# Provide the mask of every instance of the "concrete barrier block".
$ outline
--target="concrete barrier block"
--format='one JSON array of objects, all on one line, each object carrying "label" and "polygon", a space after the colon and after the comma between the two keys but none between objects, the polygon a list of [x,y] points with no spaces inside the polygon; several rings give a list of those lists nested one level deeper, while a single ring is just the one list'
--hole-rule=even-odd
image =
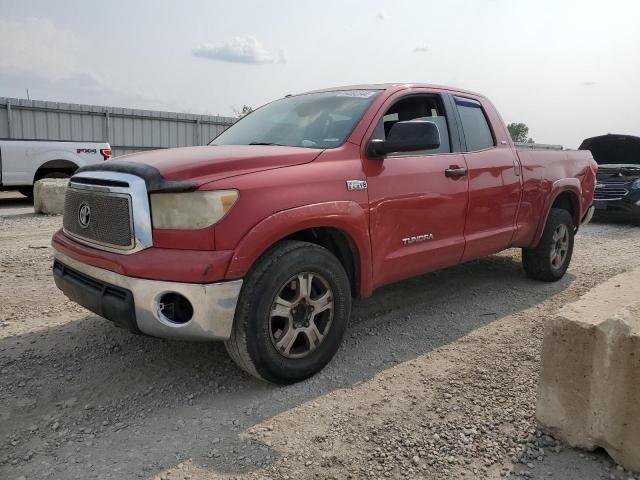
[{"label": "concrete barrier block", "polygon": [[64,210],[64,202],[66,191],[69,181],[68,179],[45,179],[37,181],[34,185],[34,209],[36,214],[63,214]]},{"label": "concrete barrier block", "polygon": [[593,289],[574,303],[566,306],[545,326],[537,407],[537,418],[542,427],[572,446],[589,450],[602,446],[617,463],[632,471],[640,471],[640,268],[617,276]]}]

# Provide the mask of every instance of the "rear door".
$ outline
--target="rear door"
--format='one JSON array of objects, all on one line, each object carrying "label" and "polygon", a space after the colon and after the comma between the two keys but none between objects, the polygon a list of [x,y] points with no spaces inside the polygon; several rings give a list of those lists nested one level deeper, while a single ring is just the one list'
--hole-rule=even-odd
[{"label": "rear door", "polygon": [[[374,286],[380,285],[458,263],[462,256],[464,248],[464,227],[466,215],[468,190],[465,159],[459,148],[459,140],[452,106],[446,96],[420,89],[414,89],[410,95],[404,91],[390,97],[381,109],[365,137],[363,152],[363,164],[368,183],[370,206],[370,224],[373,259]],[[395,122],[417,120],[434,122],[438,127],[441,140],[441,148],[425,151],[401,152],[389,154],[383,159],[371,159],[366,156],[366,143],[372,139],[384,139]],[[455,176],[447,176],[447,170],[456,170],[459,174]]]},{"label": "rear door", "polygon": [[469,260],[498,252],[505,249],[510,245],[515,227],[515,222],[521,195],[520,160],[507,142],[498,144],[495,133],[491,127],[492,123],[502,121],[490,106],[481,104],[481,99],[463,96],[454,96],[453,99],[461,126],[465,152],[464,156],[468,167],[469,201],[465,231],[466,246],[463,261]]}]

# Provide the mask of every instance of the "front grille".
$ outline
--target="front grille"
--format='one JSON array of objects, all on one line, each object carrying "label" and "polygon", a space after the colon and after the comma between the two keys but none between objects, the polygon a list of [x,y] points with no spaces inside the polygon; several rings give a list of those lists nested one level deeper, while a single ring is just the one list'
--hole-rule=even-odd
[{"label": "front grille", "polygon": [[[133,228],[131,216],[131,198],[128,194],[112,193],[105,193],[87,190],[68,188],[66,193],[63,223],[65,232],[88,242],[118,249],[128,249],[133,248]],[[81,207],[89,207],[87,212],[85,208],[83,219],[86,226],[81,223]]]},{"label": "front grille", "polygon": [[603,185],[597,185],[594,194],[594,200],[617,200],[622,198],[628,194],[628,190],[626,188],[619,186],[615,184],[607,184]]},{"label": "front grille", "polygon": [[625,186],[629,184],[630,183],[628,179],[616,179],[614,180],[610,178],[604,177],[599,176],[597,181],[600,182],[606,182],[607,187],[608,186]]}]

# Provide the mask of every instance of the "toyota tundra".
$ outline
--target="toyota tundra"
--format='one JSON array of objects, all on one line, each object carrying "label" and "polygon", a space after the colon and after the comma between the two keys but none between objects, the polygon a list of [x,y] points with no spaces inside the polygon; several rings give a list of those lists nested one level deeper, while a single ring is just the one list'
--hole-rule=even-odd
[{"label": "toyota tundra", "polygon": [[264,380],[285,384],[305,379],[323,368],[338,350],[350,315],[352,297],[369,297],[377,287],[516,247],[521,248],[524,272],[535,280],[556,281],[563,277],[570,263],[576,230],[591,216],[597,166],[589,151],[517,151],[498,112],[485,96],[462,90],[418,84],[388,84],[343,87],[287,96],[255,110],[215,138],[210,145],[143,152],[80,168],[69,181],[62,229],[53,236],[55,283],[69,298],[119,326],[136,333],[169,339],[223,341],[230,356],[246,371]]}]

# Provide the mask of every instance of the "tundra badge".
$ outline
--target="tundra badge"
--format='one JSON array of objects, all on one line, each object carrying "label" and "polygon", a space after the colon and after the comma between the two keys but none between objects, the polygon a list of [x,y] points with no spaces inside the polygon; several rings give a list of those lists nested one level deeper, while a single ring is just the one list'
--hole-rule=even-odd
[{"label": "tundra badge", "polygon": [[346,182],[347,188],[349,191],[356,190],[365,190],[368,188],[367,181],[361,180],[347,180]]},{"label": "tundra badge", "polygon": [[402,239],[402,243],[405,245],[431,240],[433,240],[433,234],[423,234],[419,235],[405,238]]}]

